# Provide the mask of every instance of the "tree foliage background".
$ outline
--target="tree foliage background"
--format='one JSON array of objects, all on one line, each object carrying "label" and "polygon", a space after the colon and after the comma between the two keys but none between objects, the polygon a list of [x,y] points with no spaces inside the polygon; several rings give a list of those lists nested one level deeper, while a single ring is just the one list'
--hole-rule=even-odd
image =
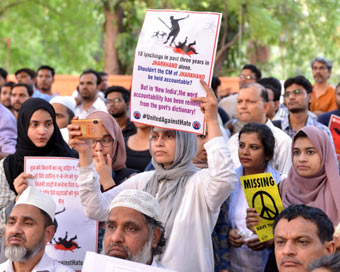
[{"label": "tree foliage background", "polygon": [[236,76],[243,64],[251,62],[259,66],[267,76],[272,75],[282,79],[300,73],[311,78],[310,61],[316,56],[324,56],[330,59],[334,64],[332,82],[335,83],[340,80],[340,50],[340,0],[226,0],[222,1],[210,0],[171,0],[165,1],[143,0],[0,0],[0,66],[7,68],[12,73],[21,67],[30,67],[34,69],[43,64],[48,64],[56,68],[56,72],[61,74],[79,73],[84,69],[91,67],[98,70],[105,70],[112,74],[130,74],[132,70],[134,51],[147,8],[160,9],[175,9],[199,11],[211,11],[223,13],[223,18],[216,57],[215,74],[221,76]]}]

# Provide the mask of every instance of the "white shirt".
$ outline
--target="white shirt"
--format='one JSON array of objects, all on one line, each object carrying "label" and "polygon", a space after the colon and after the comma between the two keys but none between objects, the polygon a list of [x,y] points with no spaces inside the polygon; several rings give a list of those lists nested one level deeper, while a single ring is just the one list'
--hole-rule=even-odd
[{"label": "white shirt", "polygon": [[[51,259],[45,252],[38,264],[33,268],[32,272],[47,272],[45,271],[52,272],[74,272],[74,270],[68,267],[61,264],[55,260]],[[3,272],[14,272],[12,261],[8,260],[7,261],[1,264],[0,267],[0,271]]]},{"label": "white shirt", "polygon": [[82,103],[76,107],[75,114],[75,116],[78,116],[80,120],[81,119],[86,119],[89,114],[95,111],[102,111],[107,112],[107,108],[104,101],[101,97],[100,97],[98,95],[96,100],[87,111],[84,108]]},{"label": "white shirt", "polygon": [[[207,142],[204,146],[207,152],[209,168],[198,171],[188,179],[183,197],[183,200],[177,212],[171,234],[167,242],[167,247],[160,261],[165,266],[170,269],[180,272],[210,272],[214,271],[214,265],[211,235],[217,220],[219,213],[221,204],[227,199],[234,187],[236,182],[236,176],[231,158],[226,146],[226,142],[224,137],[216,137]],[[113,198],[121,191],[125,189],[136,189],[143,190],[146,184],[150,179],[154,173],[154,171],[145,172],[135,175],[120,185],[107,192],[102,194],[100,191],[99,179],[92,164],[90,166],[79,168],[79,176],[77,180],[79,187],[80,198],[85,212],[90,218],[100,221],[107,220],[109,206]]]},{"label": "white shirt", "polygon": [[[274,154],[273,158],[271,161],[271,165],[282,174],[288,174],[291,166],[291,147],[292,141],[290,137],[284,132],[280,129],[274,126],[272,122],[269,119],[266,124],[272,131],[275,139],[275,143]],[[242,165],[239,160],[238,154],[238,150],[239,140],[238,142],[239,133],[236,133],[228,140],[227,145],[236,169],[237,168]]]}]

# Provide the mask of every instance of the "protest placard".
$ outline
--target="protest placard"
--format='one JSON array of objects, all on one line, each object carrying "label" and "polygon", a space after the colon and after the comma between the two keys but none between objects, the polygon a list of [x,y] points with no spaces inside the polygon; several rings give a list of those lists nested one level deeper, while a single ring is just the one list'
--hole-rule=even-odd
[{"label": "protest placard", "polygon": [[180,130],[202,134],[205,130],[204,114],[200,111],[200,103],[191,101],[193,97],[205,97],[206,93],[200,83],[201,79],[210,84],[213,70],[221,18],[221,13],[196,12],[173,10],[148,10],[146,14],[136,49],[133,70],[131,97],[131,106],[130,117],[132,121],[159,127]]},{"label": "protest placard", "polygon": [[34,175],[34,179],[29,179],[29,185],[34,186],[44,193],[49,195],[53,198],[57,205],[55,218],[58,226],[55,234],[51,242],[47,244],[46,249],[47,254],[52,258],[57,260],[61,263],[79,271],[82,269],[83,261],[85,257],[86,251],[97,251],[97,222],[89,219],[84,212],[80,202],[78,187],[76,180],[78,176],[77,166],[78,160],[70,158],[32,157],[25,157],[24,172]]},{"label": "protest placard", "polygon": [[107,272],[141,272],[139,271],[148,272],[174,272],[173,270],[169,270],[164,268],[152,266],[126,260],[113,257],[95,253],[96,252],[87,252],[86,255],[82,272],[104,271]]},{"label": "protest placard", "polygon": [[255,226],[255,230],[261,242],[273,239],[273,228],[272,230],[273,223],[277,215],[280,214],[283,209],[283,207],[277,184],[271,174],[272,173],[262,173],[264,174],[259,174],[243,176],[240,178],[247,202],[250,207],[255,208],[257,212],[260,216],[261,220],[259,224]]},{"label": "protest placard", "polygon": [[338,161],[340,162],[340,117],[332,114],[329,123],[329,128],[331,132],[334,143],[336,153]]}]

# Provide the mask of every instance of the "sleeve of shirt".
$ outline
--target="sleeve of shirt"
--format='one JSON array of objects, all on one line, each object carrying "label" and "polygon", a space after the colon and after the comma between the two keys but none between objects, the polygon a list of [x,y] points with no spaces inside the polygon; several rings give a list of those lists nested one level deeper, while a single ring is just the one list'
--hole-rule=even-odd
[{"label": "sleeve of shirt", "polygon": [[237,180],[233,162],[232,161],[230,154],[227,148],[226,141],[224,137],[215,137],[206,143],[204,146],[207,152],[208,164],[208,169],[204,169],[199,172],[199,186],[202,188],[206,203],[211,211],[217,213],[220,209],[220,207],[230,194],[234,188]]},{"label": "sleeve of shirt", "polygon": [[0,113],[0,151],[3,152],[12,154],[15,153],[15,149],[17,136],[17,123],[15,118],[12,113],[5,108],[1,108]]},{"label": "sleeve of shirt", "polygon": [[125,189],[136,189],[137,185],[136,184],[136,176],[134,176],[129,179],[125,181],[120,185],[104,193],[101,193],[100,188],[100,184],[99,177],[97,173],[93,164],[88,165],[90,166],[82,167],[78,167],[78,171],[79,175],[77,181],[79,188],[80,200],[84,210],[85,214],[91,219],[101,221],[106,221],[107,219],[109,208],[111,202],[117,194],[121,191]]},{"label": "sleeve of shirt", "polygon": [[214,249],[217,260],[219,263],[215,265],[215,269],[217,265],[221,269],[229,269],[230,265],[230,248],[228,238],[228,234],[230,227],[228,220],[228,205],[226,200],[222,205],[218,219],[212,236],[213,240]]},{"label": "sleeve of shirt", "polygon": [[5,174],[3,165],[4,159],[0,161],[0,228],[4,227],[6,222],[6,209],[9,205],[9,204],[13,202],[15,198],[15,194],[10,188],[7,180]]}]

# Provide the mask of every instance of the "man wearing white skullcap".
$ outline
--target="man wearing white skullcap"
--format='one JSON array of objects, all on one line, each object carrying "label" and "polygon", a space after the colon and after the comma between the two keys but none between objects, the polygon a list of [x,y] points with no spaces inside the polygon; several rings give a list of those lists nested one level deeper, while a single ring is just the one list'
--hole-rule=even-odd
[{"label": "man wearing white skullcap", "polygon": [[68,124],[70,124],[74,116],[75,108],[76,104],[74,98],[66,96],[54,96],[50,101],[56,113],[56,121],[59,128],[59,129],[66,128]]},{"label": "man wearing white skullcap", "polygon": [[54,216],[56,208],[56,204],[51,197],[41,192],[33,187],[29,186],[20,196],[11,212],[7,221],[5,235],[5,256],[9,259],[0,266],[0,271],[12,272],[13,271],[23,271],[28,272],[33,271],[66,272],[75,271],[62,265],[49,257],[45,252],[45,247],[47,242],[51,241],[55,233]]},{"label": "man wearing white skullcap", "polygon": [[137,190],[122,190],[111,203],[109,210],[109,215],[106,224],[106,229],[103,244],[103,254],[158,267],[164,267],[153,259],[153,255],[162,254],[165,245],[164,232],[164,228],[160,220],[160,208],[157,200],[151,194]]}]

